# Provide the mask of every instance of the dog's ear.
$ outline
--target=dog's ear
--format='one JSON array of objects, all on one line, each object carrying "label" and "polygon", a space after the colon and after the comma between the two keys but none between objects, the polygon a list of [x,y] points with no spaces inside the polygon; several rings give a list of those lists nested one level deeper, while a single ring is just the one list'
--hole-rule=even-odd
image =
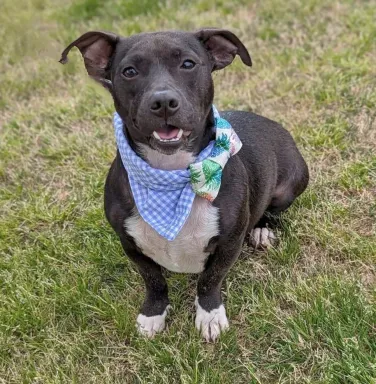
[{"label": "dog's ear", "polygon": [[72,47],[77,47],[80,51],[84,59],[85,66],[88,73],[91,77],[103,84],[107,88],[111,87],[111,83],[108,72],[110,65],[112,56],[119,38],[118,36],[112,33],[99,31],[92,31],[86,33],[68,45],[62,53],[60,63],[64,64],[68,61],[67,57]]},{"label": "dog's ear", "polygon": [[228,30],[210,28],[197,31],[195,35],[203,44],[208,52],[210,53],[213,60],[213,71],[221,69],[232,63],[236,55],[239,55],[243,63],[248,66],[252,65],[251,57],[243,44],[237,36]]}]

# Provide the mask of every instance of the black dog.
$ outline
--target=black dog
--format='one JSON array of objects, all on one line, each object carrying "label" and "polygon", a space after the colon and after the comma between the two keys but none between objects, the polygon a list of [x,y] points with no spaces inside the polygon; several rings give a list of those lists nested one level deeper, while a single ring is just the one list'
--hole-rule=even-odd
[{"label": "black dog", "polygon": [[[223,171],[220,191],[213,203],[196,195],[189,217],[175,240],[169,241],[161,236],[141,218],[135,205],[127,174],[118,152],[109,172],[105,188],[105,210],[108,220],[120,238],[124,251],[137,265],[146,285],[146,298],[137,319],[137,326],[141,333],[151,336],[164,329],[169,302],[167,285],[160,266],[176,272],[201,273],[198,282],[196,304],[196,325],[206,340],[215,340],[222,330],[229,327],[221,297],[221,285],[227,273],[240,254],[246,234],[251,234],[255,245],[269,246],[275,237],[271,229],[271,220],[288,208],[295,198],[305,190],[309,179],[307,166],[289,133],[278,123],[253,113],[234,111],[221,113],[222,117],[229,121],[244,145],[238,155],[230,158]],[[228,66],[238,54],[245,65],[251,66],[251,59],[247,50],[239,39],[230,31],[218,29],[204,29],[194,33],[176,31],[138,34],[127,38],[104,32],[88,32],[69,45],[62,54],[61,62],[65,63],[70,49],[75,46],[82,54],[88,74],[106,87],[112,94],[116,110],[124,123],[124,132],[133,150],[153,167],[167,170],[186,169],[196,156],[213,138],[213,116],[212,107],[214,91],[211,73]]]}]

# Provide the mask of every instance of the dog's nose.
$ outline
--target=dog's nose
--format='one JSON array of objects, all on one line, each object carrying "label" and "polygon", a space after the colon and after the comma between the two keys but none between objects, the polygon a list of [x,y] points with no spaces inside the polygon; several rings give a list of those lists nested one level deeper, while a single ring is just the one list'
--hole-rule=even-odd
[{"label": "dog's nose", "polygon": [[173,115],[177,112],[180,107],[178,96],[174,91],[168,90],[163,91],[158,91],[154,93],[151,97],[150,102],[150,108],[151,112],[157,116],[162,117],[168,117]]}]

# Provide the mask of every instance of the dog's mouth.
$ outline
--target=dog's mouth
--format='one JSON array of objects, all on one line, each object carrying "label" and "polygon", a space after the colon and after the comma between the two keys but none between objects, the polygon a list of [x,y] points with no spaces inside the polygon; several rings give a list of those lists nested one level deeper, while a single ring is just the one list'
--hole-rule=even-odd
[{"label": "dog's mouth", "polygon": [[181,142],[184,138],[188,137],[191,133],[191,131],[186,131],[180,128],[170,125],[166,125],[166,126],[160,129],[153,131],[152,135],[155,140],[162,143],[177,143]]}]

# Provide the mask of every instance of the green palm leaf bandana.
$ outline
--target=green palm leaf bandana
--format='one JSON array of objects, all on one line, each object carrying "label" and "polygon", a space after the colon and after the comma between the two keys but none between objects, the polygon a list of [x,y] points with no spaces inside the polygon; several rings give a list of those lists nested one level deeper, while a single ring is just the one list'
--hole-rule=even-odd
[{"label": "green palm leaf bandana", "polygon": [[213,106],[216,134],[216,140],[210,155],[204,160],[200,162],[191,164],[189,167],[191,184],[193,191],[198,195],[212,201],[215,199],[219,192],[221,184],[222,171],[229,158],[237,153],[241,149],[242,144],[239,138],[228,121],[220,117],[217,109]]}]

